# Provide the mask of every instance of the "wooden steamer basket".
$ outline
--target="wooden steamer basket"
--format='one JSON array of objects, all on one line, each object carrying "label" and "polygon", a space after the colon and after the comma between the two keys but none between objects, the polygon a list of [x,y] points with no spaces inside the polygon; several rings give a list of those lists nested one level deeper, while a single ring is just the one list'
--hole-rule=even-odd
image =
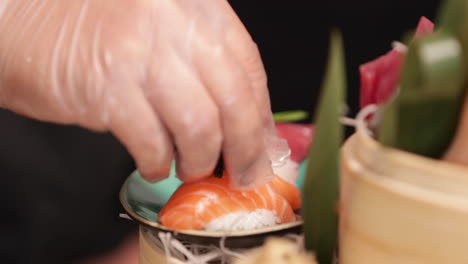
[{"label": "wooden steamer basket", "polygon": [[468,264],[468,168],[384,147],[368,135],[363,128],[358,128],[357,132],[346,141],[342,149],[341,168],[341,180],[339,254],[340,264],[436,264]]}]

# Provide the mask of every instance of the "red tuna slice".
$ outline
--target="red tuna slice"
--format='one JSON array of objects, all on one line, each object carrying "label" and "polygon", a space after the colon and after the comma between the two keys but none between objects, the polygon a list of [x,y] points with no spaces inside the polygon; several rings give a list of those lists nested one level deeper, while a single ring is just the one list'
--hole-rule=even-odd
[{"label": "red tuna slice", "polygon": [[403,51],[394,48],[386,54],[360,66],[359,70],[360,72],[360,80],[361,84],[360,93],[360,106],[362,108],[370,104],[377,104],[385,102],[392,96],[400,80],[401,69],[403,60],[405,55]]},{"label": "red tuna slice", "polygon": [[379,62],[377,58],[376,60],[363,64],[359,67],[360,75],[360,85],[361,83],[360,92],[360,103],[361,109],[367,105],[375,103],[375,96],[376,92],[375,89],[377,86],[376,82],[377,80],[377,75]]},{"label": "red tuna slice", "polygon": [[380,104],[386,102],[393,95],[395,90],[399,83],[402,65],[405,56],[405,52],[397,49],[393,49],[385,55],[384,55],[379,64],[377,76],[380,78],[377,81],[377,88],[375,92],[375,103]]},{"label": "red tuna slice", "polygon": [[427,18],[423,16],[422,16],[419,21],[414,37],[415,38],[430,34],[434,31],[434,23],[432,22]]},{"label": "red tuna slice", "polygon": [[309,147],[312,141],[313,136],[314,132],[314,127],[311,125],[292,123],[276,123],[277,133],[278,137],[286,139],[288,143],[291,150],[291,159],[296,162],[300,162],[304,160],[308,153]]},{"label": "red tuna slice", "polygon": [[[401,48],[394,48],[386,54],[375,59],[360,66],[360,80],[361,84],[360,93],[360,106],[362,108],[370,104],[380,104],[386,102],[394,93],[400,80],[401,71],[405,53]],[[421,17],[415,34],[413,39],[432,33],[434,28],[434,24],[430,20],[425,17]]]}]

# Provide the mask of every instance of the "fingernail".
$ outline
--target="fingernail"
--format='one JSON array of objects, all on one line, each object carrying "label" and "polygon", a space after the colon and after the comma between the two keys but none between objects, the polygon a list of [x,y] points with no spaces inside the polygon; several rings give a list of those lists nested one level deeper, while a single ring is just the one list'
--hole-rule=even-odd
[{"label": "fingernail", "polygon": [[270,160],[273,167],[280,167],[286,164],[291,155],[291,150],[287,141],[287,140],[275,136],[271,137],[266,137],[265,142],[265,144],[267,148],[267,152]]},{"label": "fingernail", "polygon": [[239,187],[244,188],[252,188],[254,184],[253,184],[255,181],[255,176],[248,172],[243,175],[239,177],[238,176],[237,184]]},{"label": "fingernail", "polygon": [[237,173],[233,175],[233,180],[234,188],[238,189],[247,190],[256,188],[264,185],[270,181],[274,176],[270,163],[267,159],[262,160],[257,162],[241,173]]},{"label": "fingernail", "polygon": [[187,173],[186,170],[183,170],[179,168],[177,170],[176,177],[180,180],[184,182],[189,183],[194,182],[209,176],[211,174],[207,173]]},{"label": "fingernail", "polygon": [[197,164],[196,166],[178,159],[176,163],[176,177],[182,181],[187,183],[194,182],[213,175],[213,169],[216,165],[217,160],[212,160],[207,163],[203,164]]},{"label": "fingernail", "polygon": [[158,168],[157,170],[147,173],[141,173],[142,177],[147,181],[151,183],[156,183],[169,177],[170,173],[170,166],[165,166],[162,168]]}]

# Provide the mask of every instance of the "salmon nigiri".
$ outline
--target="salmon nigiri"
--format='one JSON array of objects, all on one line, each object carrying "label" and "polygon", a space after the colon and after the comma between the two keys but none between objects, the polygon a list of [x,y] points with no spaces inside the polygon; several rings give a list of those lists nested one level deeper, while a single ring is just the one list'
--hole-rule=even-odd
[{"label": "salmon nigiri", "polygon": [[271,182],[256,189],[245,191],[231,189],[228,177],[224,174],[221,179],[213,176],[194,183],[184,183],[178,188],[158,215],[159,222],[172,230],[200,230],[204,229],[210,231],[233,231],[248,230],[290,222],[296,220],[295,210],[301,207],[301,195],[298,188],[286,178],[275,176]]}]

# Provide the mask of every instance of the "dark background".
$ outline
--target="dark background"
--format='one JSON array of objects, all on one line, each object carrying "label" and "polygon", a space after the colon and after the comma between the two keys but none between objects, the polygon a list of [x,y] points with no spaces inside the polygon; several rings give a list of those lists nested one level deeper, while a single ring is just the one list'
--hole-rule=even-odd
[{"label": "dark background", "polygon": [[299,109],[306,110],[313,113],[319,92],[328,51],[329,34],[333,28],[342,31],[345,48],[348,83],[348,102],[353,114],[357,109],[359,83],[358,66],[385,53],[390,49],[392,40],[400,40],[403,34],[415,28],[420,17],[424,15],[433,20],[439,1],[431,0],[394,0],[390,1],[368,0],[312,0],[306,1],[300,0],[278,1],[252,0],[254,1],[230,1],[258,45],[262,54],[268,76],[272,103],[274,112],[279,111]]},{"label": "dark background", "polygon": [[[114,246],[127,234],[135,230],[135,226],[116,217],[121,210],[118,200],[118,191],[123,181],[134,168],[133,162],[123,147],[109,134],[96,134],[77,127],[68,127],[34,121],[0,110],[0,263],[69,263],[81,257],[101,252]],[[269,85],[274,112],[288,110],[302,109],[313,113],[319,93],[326,58],[330,29],[335,28],[342,31],[345,43],[348,81],[348,102],[351,107],[351,114],[356,114],[359,83],[358,65],[385,53],[390,47],[391,41],[400,39],[403,33],[415,27],[421,14],[433,19],[437,3],[433,0],[401,0],[385,1],[355,0],[299,1],[243,0],[245,1],[230,1],[259,46],[269,79]]]}]

